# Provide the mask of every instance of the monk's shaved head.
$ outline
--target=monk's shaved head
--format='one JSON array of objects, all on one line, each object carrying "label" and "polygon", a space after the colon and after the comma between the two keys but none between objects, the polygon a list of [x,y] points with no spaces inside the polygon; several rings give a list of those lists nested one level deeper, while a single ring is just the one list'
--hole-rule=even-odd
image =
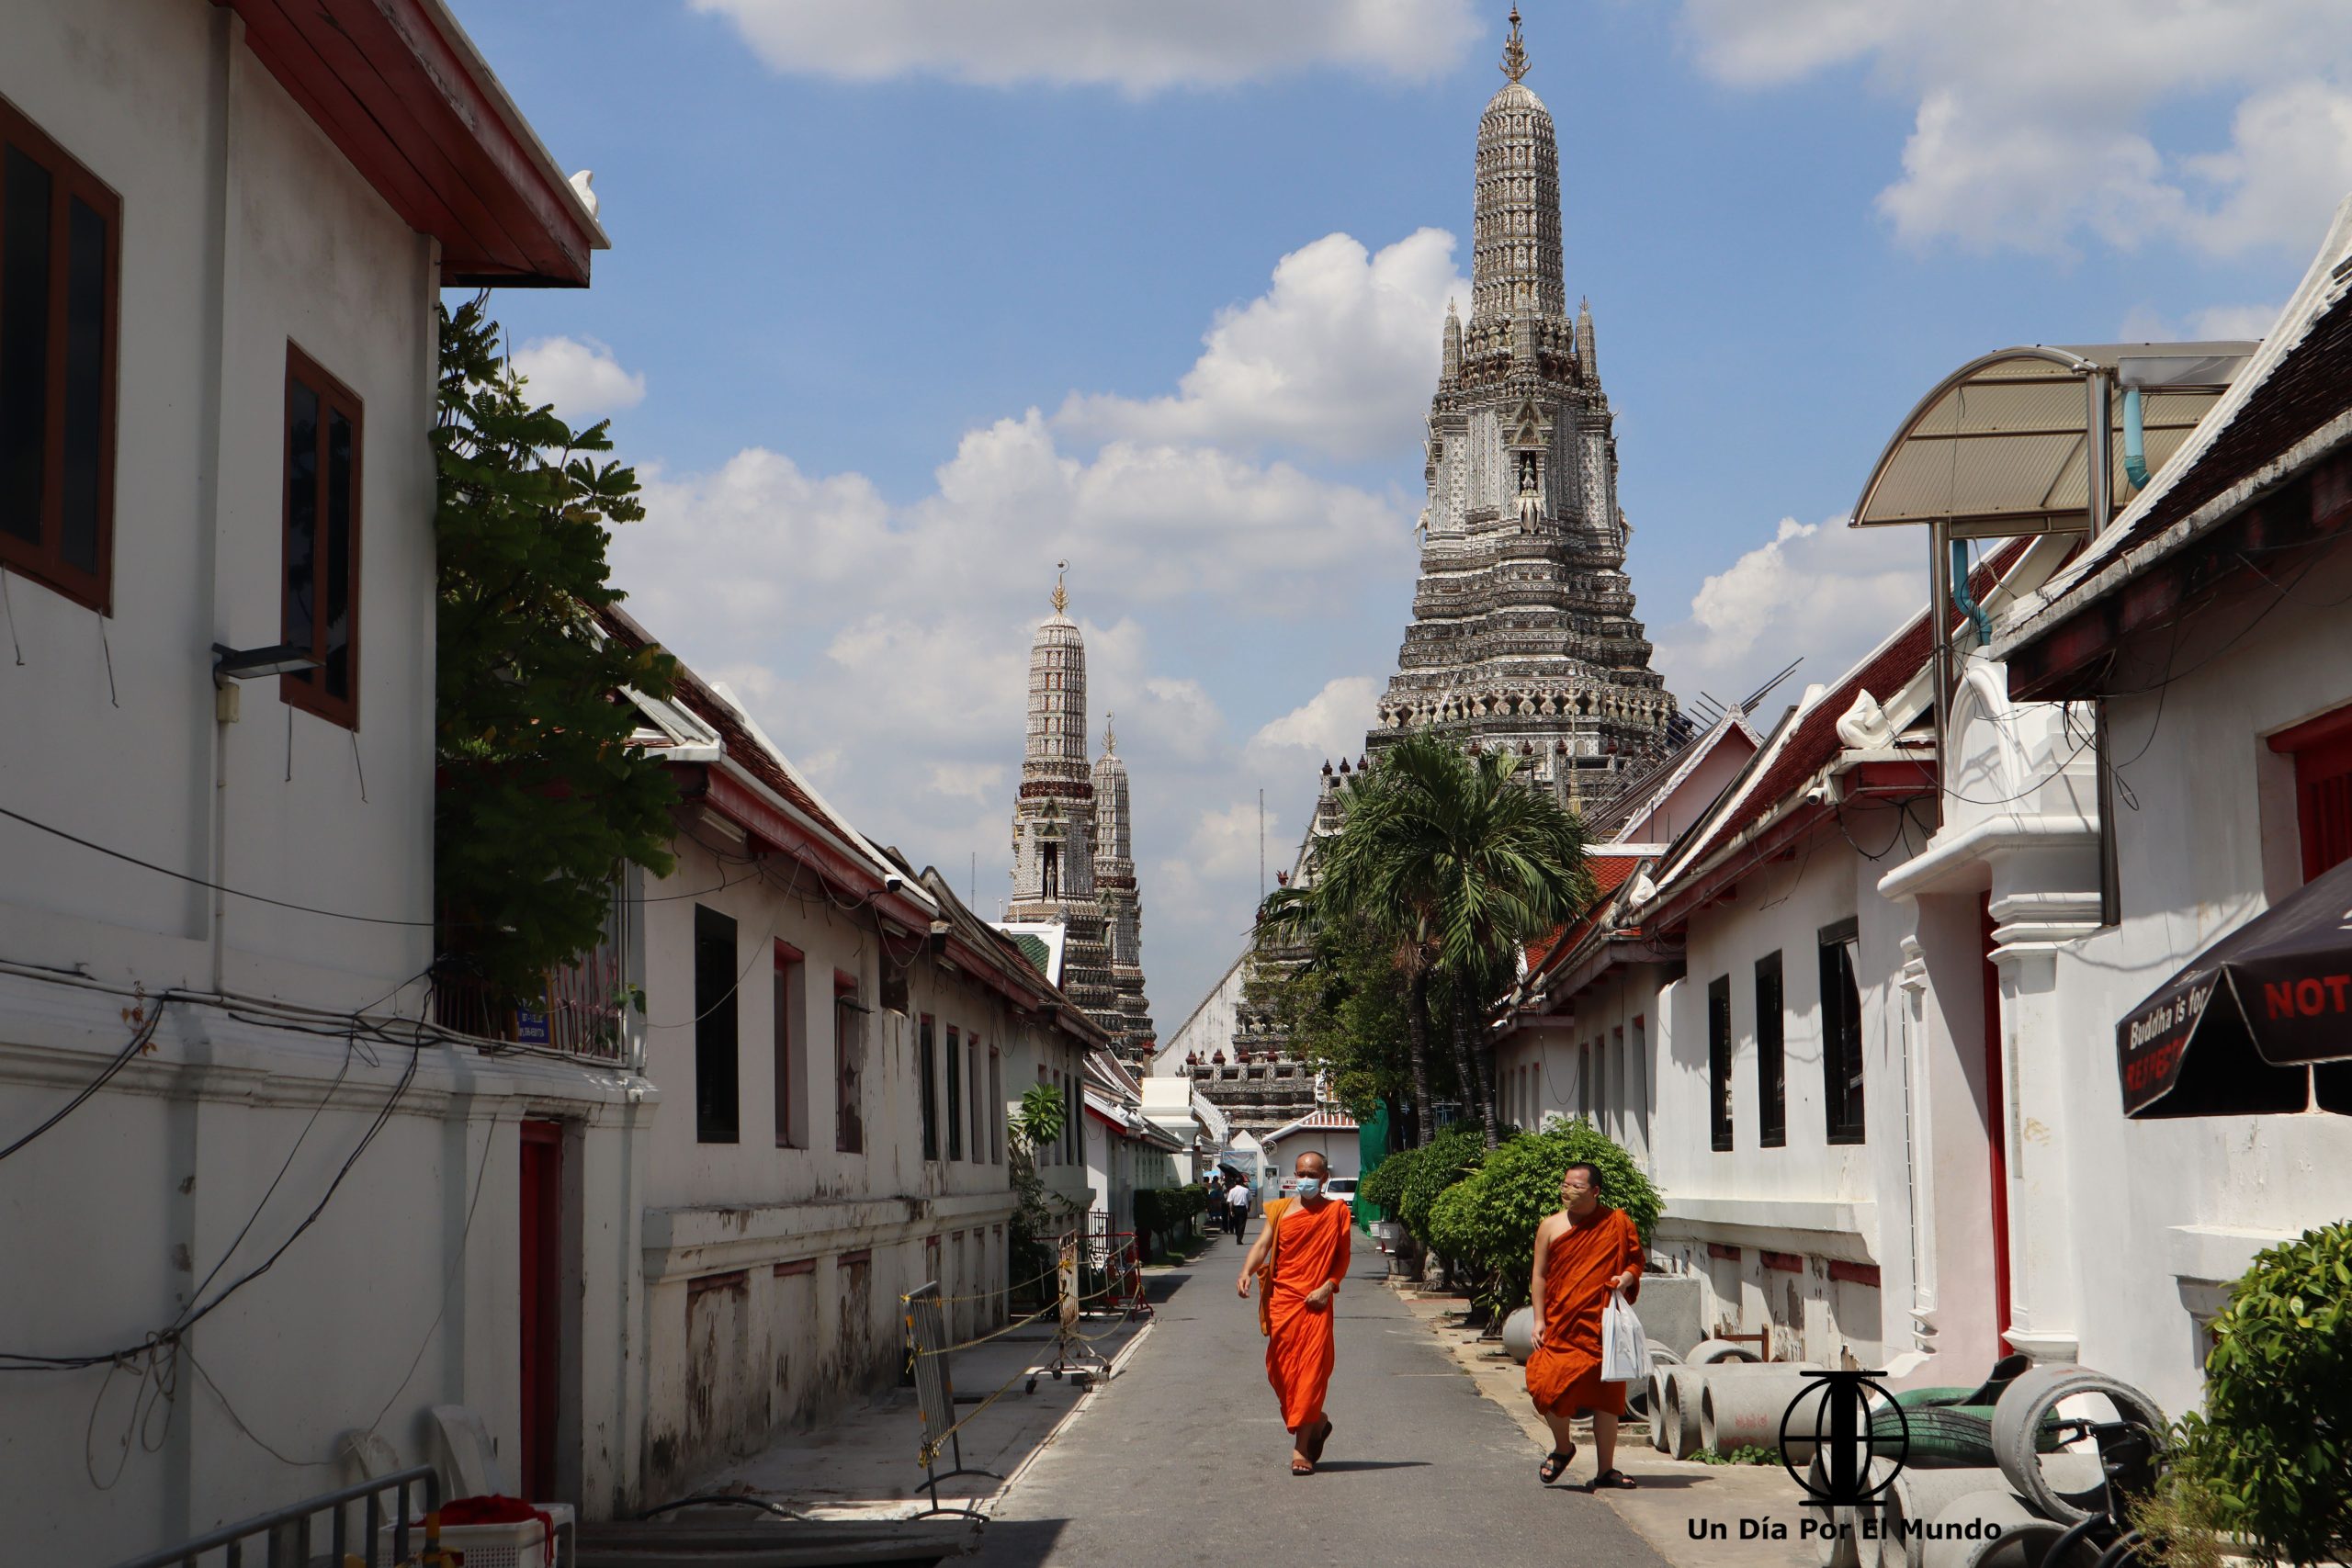
[{"label": "monk's shaved head", "polygon": [[1324,1155],[1319,1152],[1310,1150],[1300,1155],[1295,1162],[1295,1174],[1303,1177],[1314,1177],[1319,1179],[1328,1174],[1328,1162]]}]

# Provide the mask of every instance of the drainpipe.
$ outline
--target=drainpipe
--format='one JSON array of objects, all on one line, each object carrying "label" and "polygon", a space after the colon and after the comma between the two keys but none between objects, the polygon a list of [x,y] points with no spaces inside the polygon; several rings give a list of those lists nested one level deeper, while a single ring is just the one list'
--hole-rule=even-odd
[{"label": "drainpipe", "polygon": [[2086,378],[2086,470],[2087,528],[2089,536],[2095,538],[2106,529],[2113,515],[2111,396],[2112,387],[2108,371],[2094,368]]},{"label": "drainpipe", "polygon": [[1971,596],[1968,543],[1963,539],[1954,539],[1950,542],[1951,555],[1951,576],[1952,602],[1970,620],[1978,637],[1980,646],[1989,647],[1992,629],[1987,613]]},{"label": "drainpipe", "polygon": [[2122,414],[2124,448],[2123,460],[2124,471],[2136,491],[2145,487],[2150,476],[2144,447],[2143,397],[2141,389],[2134,384],[2124,387]]}]

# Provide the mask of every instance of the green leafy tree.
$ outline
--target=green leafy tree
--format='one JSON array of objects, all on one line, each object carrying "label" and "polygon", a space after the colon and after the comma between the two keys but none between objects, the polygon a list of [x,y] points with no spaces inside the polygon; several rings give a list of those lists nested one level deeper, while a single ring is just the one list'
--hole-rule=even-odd
[{"label": "green leafy tree", "polygon": [[616,878],[628,863],[667,874],[674,787],[662,766],[628,743],[636,715],[617,695],[625,686],[664,696],[675,682],[675,662],[657,646],[635,647],[599,635],[594,614],[623,598],[607,580],[608,527],[641,517],[635,470],[612,460],[607,422],[578,430],[533,400],[500,352],[500,330],[479,299],[440,314],[440,373],[435,429],[437,577],[435,884],[445,976],[476,991],[492,1016],[541,997],[546,972],[594,949],[602,936]]},{"label": "green leafy tree", "polygon": [[1442,1021],[1458,1077],[1475,1103],[1487,1147],[1500,1141],[1493,1086],[1482,1071],[1476,1022],[1512,971],[1519,948],[1551,932],[1589,904],[1595,889],[1583,863],[1586,840],[1581,821],[1549,795],[1517,780],[1517,757],[1507,752],[1470,757],[1428,731],[1402,739],[1349,788],[1340,829],[1321,850],[1314,883],[1295,902],[1322,919],[1360,918],[1393,945],[1408,998],[1405,1020],[1410,1059],[1422,1082],[1435,1022]]},{"label": "green leafy tree", "polygon": [[2183,1418],[2174,1459],[2181,1484],[2220,1528],[2256,1541],[2267,1554],[2301,1564],[2352,1559],[2352,1224],[2337,1223],[2261,1252],[2212,1325],[2216,1342],[2207,1359],[2206,1411]]},{"label": "green leafy tree", "polygon": [[[1311,955],[1276,987],[1271,998],[1277,1021],[1288,1036],[1290,1052],[1325,1074],[1339,1101],[1359,1117],[1369,1116],[1379,1103],[1411,1104],[1424,1117],[1408,1038],[1409,988],[1396,961],[1398,947],[1362,916],[1344,913],[1309,922],[1302,935]],[[1442,1094],[1455,1090],[1450,1077],[1423,1072],[1430,1092]]]},{"label": "green leafy tree", "polygon": [[1060,1138],[1067,1124],[1068,1106],[1061,1090],[1050,1084],[1034,1084],[1023,1092],[1016,1110],[1007,1117],[1009,1177],[1017,1205],[1007,1234],[1012,1280],[1031,1282],[1054,1267],[1054,1258],[1046,1241],[1056,1224],[1035,1161],[1036,1151]]}]

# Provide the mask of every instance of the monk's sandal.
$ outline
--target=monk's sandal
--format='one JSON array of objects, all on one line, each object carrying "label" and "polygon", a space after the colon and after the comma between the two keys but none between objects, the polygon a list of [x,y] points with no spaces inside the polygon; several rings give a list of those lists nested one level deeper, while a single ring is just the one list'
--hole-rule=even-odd
[{"label": "monk's sandal", "polygon": [[1575,1456],[1575,1447],[1572,1443],[1567,1452],[1553,1451],[1543,1462],[1539,1469],[1539,1480],[1545,1485],[1551,1485],[1566,1472]]}]

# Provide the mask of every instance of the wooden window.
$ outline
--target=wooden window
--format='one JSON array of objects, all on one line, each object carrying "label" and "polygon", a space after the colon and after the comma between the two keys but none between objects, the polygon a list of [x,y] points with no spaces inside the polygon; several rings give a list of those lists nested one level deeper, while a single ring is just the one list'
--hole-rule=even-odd
[{"label": "wooden window", "polygon": [[805,1031],[801,1019],[805,991],[805,962],[801,952],[780,941],[775,944],[774,1005],[775,1141],[778,1147],[806,1147],[808,1144],[808,1118],[803,1084],[807,1069],[802,1037]]},{"label": "wooden window", "polygon": [[992,1044],[989,1049],[988,1087],[991,1163],[1002,1165],[1004,1158],[1005,1110],[1002,1092],[1001,1051]]},{"label": "wooden window", "polygon": [[12,570],[104,615],[110,612],[119,271],[120,198],[6,102],[0,100],[0,569]]},{"label": "wooden window", "polygon": [[737,1143],[740,1128],[738,966],[736,956],[737,921],[717,911],[698,905],[695,911],[695,1124],[698,1143]]},{"label": "wooden window", "polygon": [[1634,1100],[1630,1089],[1625,1051],[1625,1033],[1622,1025],[1611,1029],[1610,1077],[1616,1087],[1617,1112],[1612,1137],[1622,1145],[1625,1142],[1634,1110]]},{"label": "wooden window", "polygon": [[358,726],[361,405],[356,395],[289,344],[285,387],[283,551],[280,641],[320,660],[320,667],[280,675],[282,700],[348,728]]},{"label": "wooden window", "polygon": [[1760,1146],[1775,1148],[1786,1145],[1786,1091],[1782,964],[1781,953],[1774,952],[1756,963],[1755,992]]},{"label": "wooden window", "polygon": [[951,1025],[945,1031],[945,1105],[946,1158],[951,1161],[961,1160],[965,1155],[964,1051],[959,1029]]},{"label": "wooden window", "polygon": [[835,1068],[836,1094],[836,1151],[842,1153],[863,1154],[863,1080],[865,1063],[865,1021],[867,1010],[858,998],[856,982],[851,976],[836,971],[834,982]]},{"label": "wooden window", "polygon": [[1849,919],[1822,930],[1819,935],[1820,989],[1827,1142],[1833,1145],[1858,1145],[1865,1142],[1864,1058],[1859,986],[1854,964],[1854,950],[1858,938],[1858,921]]},{"label": "wooden window", "polygon": [[1735,1147],[1733,1119],[1731,1010],[1728,976],[1712,980],[1707,990],[1709,1048],[1711,1145],[1713,1151],[1729,1151]]},{"label": "wooden window", "polygon": [[5,101],[0,101],[0,564],[104,615],[113,610],[113,551],[115,547],[115,306],[122,279],[122,199]]},{"label": "wooden window", "polygon": [[2346,706],[2267,739],[2270,750],[2293,758],[2298,825],[2303,881],[2309,882],[2352,857],[2352,706]]},{"label": "wooden window", "polygon": [[977,1037],[967,1037],[966,1044],[967,1059],[966,1081],[967,1085],[970,1158],[974,1163],[989,1164],[989,1148],[986,1123],[982,1120],[988,1085],[983,1077],[979,1053],[981,1044]]},{"label": "wooden window", "polygon": [[937,1119],[937,1074],[934,1021],[927,1013],[920,1018],[918,1037],[922,1156],[925,1161],[936,1161],[940,1156]]}]

